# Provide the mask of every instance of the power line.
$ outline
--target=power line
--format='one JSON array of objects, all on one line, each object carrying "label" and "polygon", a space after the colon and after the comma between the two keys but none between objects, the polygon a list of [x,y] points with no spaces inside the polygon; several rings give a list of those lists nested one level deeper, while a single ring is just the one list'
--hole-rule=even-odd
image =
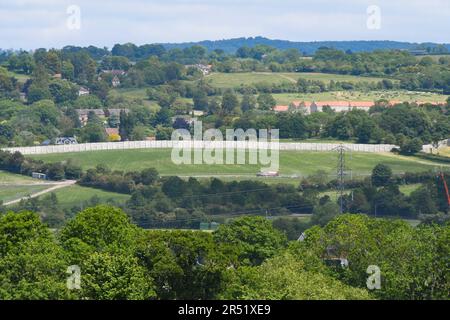
[{"label": "power line", "polygon": [[[266,212],[279,209],[295,209],[293,208],[301,209],[310,208],[310,205],[288,205],[284,206],[268,208],[257,208],[249,210],[240,211],[227,213],[226,216],[252,215],[251,214],[258,216],[263,216]],[[146,219],[148,222],[142,223],[137,224],[142,227],[149,226],[156,224],[163,224],[181,222],[197,221],[202,219],[202,217],[189,217],[191,218],[175,219],[166,221],[162,221],[154,218]],[[147,220],[153,220],[155,223],[151,222]],[[255,214],[259,212],[261,214]],[[208,217],[211,218],[211,215]]]}]

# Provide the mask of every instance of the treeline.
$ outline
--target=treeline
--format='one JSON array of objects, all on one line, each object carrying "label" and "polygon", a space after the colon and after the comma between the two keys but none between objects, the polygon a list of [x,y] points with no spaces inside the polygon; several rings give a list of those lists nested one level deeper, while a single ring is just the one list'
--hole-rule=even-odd
[{"label": "treeline", "polygon": [[[432,225],[413,228],[405,222],[370,218],[360,215],[341,215],[323,227],[315,227],[306,231],[302,241],[287,242],[285,235],[273,228],[269,220],[257,217],[238,218],[220,226],[214,233],[183,231],[155,231],[143,230],[131,224],[125,213],[112,207],[99,206],[79,212],[69,223],[56,233],[47,228],[36,214],[30,212],[8,213],[0,216],[0,234],[8,233],[8,238],[0,238],[0,298],[5,300],[18,299],[132,300],[179,299],[199,300],[206,299],[290,299],[294,300],[315,299],[409,299],[413,300],[448,299],[449,283],[447,268],[449,251],[449,225],[440,226]],[[382,283],[380,290],[367,290],[367,267],[374,264],[380,268]],[[79,288],[67,287],[67,270],[68,266],[77,266],[81,272]],[[341,268],[339,259],[346,259],[349,265]]]},{"label": "treeline", "polygon": [[[438,106],[426,105],[418,106],[414,104],[398,104],[392,107],[388,106],[387,101],[380,100],[369,112],[354,109],[347,112],[335,112],[325,106],[324,111],[305,115],[301,108],[295,109],[291,112],[284,112],[276,114],[264,114],[248,112],[255,109],[256,100],[243,100],[240,107],[239,102],[234,104],[232,110],[245,106],[247,111],[238,118],[225,117],[220,119],[212,115],[202,122],[207,123],[213,123],[221,129],[230,128],[241,128],[245,130],[249,128],[262,129],[270,127],[279,129],[280,138],[302,139],[309,138],[329,138],[354,141],[361,143],[376,143],[395,144],[400,146],[400,152],[407,154],[413,154],[420,151],[422,145],[446,139],[450,132],[450,120],[447,107],[442,108]],[[260,104],[267,103],[268,107],[274,104],[270,97],[260,96]]]},{"label": "treeline", "polygon": [[198,228],[200,222],[215,220],[222,221],[224,216],[240,214],[257,214],[284,215],[296,212],[311,213],[314,205],[314,200],[306,195],[302,196],[294,186],[284,185],[271,186],[264,183],[254,181],[226,182],[214,178],[205,182],[201,182],[194,178],[184,180],[178,177],[160,177],[155,169],[146,169],[141,172],[128,172],[112,171],[102,165],[87,171],[79,181],[79,185],[116,192],[130,194],[131,198],[125,205],[125,209],[138,225],[149,228],[161,226],[167,226],[173,228],[183,227]]},{"label": "treeline", "polygon": [[[151,168],[136,172],[113,171],[103,164],[85,172],[77,182],[82,186],[101,189],[107,191],[128,194],[132,197],[121,205],[137,225],[147,228],[167,227],[172,228],[190,228],[197,229],[202,222],[223,222],[227,217],[239,215],[263,215],[277,217],[290,215],[294,213],[312,214],[310,224],[294,221],[290,224],[302,231],[308,227],[316,224],[323,225],[341,212],[339,206],[341,199],[333,200],[325,192],[336,190],[337,180],[331,180],[327,173],[319,171],[301,180],[299,186],[281,184],[271,185],[256,181],[239,181],[227,182],[214,178],[203,181],[191,178],[185,180],[178,177],[160,177],[157,171]],[[445,215],[449,210],[443,181],[440,176],[433,172],[409,173],[394,176],[389,166],[380,163],[374,168],[371,176],[365,179],[350,180],[346,184],[347,189],[342,199],[342,211],[352,213],[362,213],[378,216],[392,216],[413,219],[446,221]],[[412,184],[420,184],[417,189],[407,196],[401,192],[399,187]],[[26,201],[15,209],[29,208],[38,211],[39,202]],[[62,223],[61,214],[54,211],[49,216],[57,216],[54,220],[58,224]],[[67,169],[73,164],[69,161],[58,166]],[[446,182],[450,183],[450,175],[445,173]],[[63,213],[68,215],[79,207]],[[42,207],[43,212],[50,213],[47,209]],[[49,168],[57,166],[52,163]]]},{"label": "treeline", "polygon": [[40,160],[35,160],[30,158],[26,158],[19,152],[12,153],[0,150],[0,170],[4,170],[13,173],[30,176],[34,172],[46,174],[48,179],[56,181],[67,179],[79,179],[82,174],[82,168],[71,161],[52,163],[46,163]]}]

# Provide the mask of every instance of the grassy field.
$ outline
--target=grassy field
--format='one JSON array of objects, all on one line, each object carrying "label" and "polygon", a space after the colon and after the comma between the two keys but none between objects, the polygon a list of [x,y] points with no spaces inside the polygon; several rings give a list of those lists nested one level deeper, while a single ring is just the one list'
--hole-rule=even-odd
[{"label": "grassy field", "polygon": [[366,92],[358,91],[342,91],[328,92],[309,94],[299,94],[293,93],[273,94],[273,96],[279,105],[287,105],[293,101],[334,101],[338,100],[349,101],[374,101],[382,99],[391,100],[397,100],[409,102],[421,101],[428,102],[445,102],[448,96],[425,92],[399,91],[394,90],[392,91],[370,91]]},{"label": "grassy field", "polygon": [[[149,100],[146,92],[146,88],[126,88],[122,89],[115,89],[111,90],[112,94],[121,96],[128,99],[133,99],[131,100],[137,99],[142,100],[143,105],[149,108],[151,111],[156,112],[160,110],[160,106],[154,101]],[[177,103],[193,104],[193,99],[180,97],[177,99]]]},{"label": "grassy field", "polygon": [[98,198],[101,203],[107,203],[110,199],[116,202],[121,203],[126,201],[131,197],[128,195],[111,192],[109,192],[97,189],[74,185],[72,186],[56,190],[54,193],[56,194],[58,201],[58,205],[62,208],[71,208],[75,206],[80,206],[85,202],[90,200],[94,196],[98,197]]},{"label": "grassy field", "polygon": [[[404,194],[407,196],[410,196],[412,192],[413,192],[418,189],[421,185],[422,184],[411,184],[407,185],[403,185],[399,186],[399,190]],[[333,190],[331,191],[321,192],[320,195],[323,196],[327,195],[332,199],[330,200],[337,201],[339,196],[339,195],[337,190]],[[346,189],[345,192],[349,193],[351,190]]]},{"label": "grassy field", "polygon": [[438,62],[441,57],[444,58],[450,58],[450,55],[446,55],[442,54],[444,55],[419,55],[415,57],[419,60],[420,60],[425,57],[429,57],[435,61],[436,62]]},{"label": "grassy field", "polygon": [[[279,105],[287,105],[293,101],[343,101],[374,101],[382,99],[391,100],[396,100],[410,102],[420,101],[427,102],[445,102],[448,96],[425,92],[417,92],[397,90],[391,91],[370,91],[366,92],[360,91],[341,91],[317,93],[305,94],[291,93],[273,94],[273,96]],[[130,99],[142,99],[144,104],[149,107],[152,111],[158,111],[159,107],[155,101],[146,100],[145,89],[115,89],[116,93]],[[192,99],[184,98],[178,98],[179,103],[189,104],[193,105]]]},{"label": "grassy field", "polygon": [[442,156],[446,157],[450,157],[450,147],[441,147],[443,148],[439,148],[439,155]]},{"label": "grassy field", "polygon": [[9,201],[21,198],[46,189],[50,187],[51,186],[37,185],[20,186],[8,185],[0,185],[0,201],[6,202]]},{"label": "grassy field", "polygon": [[421,185],[422,184],[412,184],[408,185],[403,185],[399,187],[400,191],[406,195],[408,196],[413,192],[417,190]]},{"label": "grassy field", "polygon": [[208,83],[215,87],[222,88],[234,88],[243,85],[251,85],[264,82],[264,83],[279,84],[288,82],[289,83],[296,83],[300,77],[307,80],[319,80],[328,83],[332,80],[336,81],[357,82],[361,82],[365,81],[370,82],[376,82],[381,80],[381,78],[369,77],[362,77],[347,75],[340,75],[320,73],[281,73],[259,72],[248,72],[246,73],[214,73],[205,77],[204,80]]},{"label": "grassy field", "polygon": [[[171,149],[138,149],[134,150],[119,150],[71,153],[56,154],[33,156],[35,158],[50,162],[72,159],[85,169],[92,168],[99,164],[107,164],[111,169],[127,171],[138,170],[151,167],[155,168],[163,175],[196,176],[226,175],[230,178],[247,177],[253,177],[265,166],[255,165],[208,165],[204,164],[178,165],[171,162]],[[407,157],[390,154],[353,153],[346,161],[348,167],[352,169],[353,176],[368,175],[376,164],[384,163],[390,166],[395,173],[401,173],[407,171],[415,172],[429,170],[436,166],[433,162],[422,160],[412,157]],[[334,176],[337,157],[335,152],[308,152],[282,151],[280,155],[280,174],[286,176],[296,175],[301,176],[309,175],[319,170],[324,170]]]},{"label": "grassy field", "polygon": [[30,184],[34,183],[39,182],[39,181],[30,177],[22,175],[9,173],[10,172],[0,171],[0,186],[3,184]]},{"label": "grassy field", "polygon": [[11,76],[17,79],[19,83],[24,83],[31,78],[30,77],[30,76],[22,74],[20,74],[13,72],[9,72]]},{"label": "grassy field", "polygon": [[341,140],[335,139],[329,138],[331,139],[325,138],[317,138],[299,139],[286,138],[284,139],[279,139],[280,142],[289,142],[308,143],[322,143],[341,144],[339,143],[348,144],[352,144],[356,143],[356,141],[350,140]]}]

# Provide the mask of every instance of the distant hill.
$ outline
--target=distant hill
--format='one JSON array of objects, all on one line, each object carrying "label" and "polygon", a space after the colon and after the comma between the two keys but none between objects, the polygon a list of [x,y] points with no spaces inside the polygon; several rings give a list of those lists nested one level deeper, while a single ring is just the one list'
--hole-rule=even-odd
[{"label": "distant hill", "polygon": [[[307,55],[312,55],[319,47],[331,47],[345,51],[350,50],[354,52],[394,49],[414,50],[438,47],[438,43],[415,43],[392,41],[329,41],[305,42],[296,42],[285,40],[274,40],[262,37],[251,37],[249,38],[239,38],[213,41],[209,40],[196,42],[176,43],[163,43],[162,45],[167,49],[179,48],[181,49],[195,45],[200,45],[211,51],[217,49],[221,49],[228,53],[233,53],[239,48],[244,46],[251,47],[258,45],[267,45],[282,50],[294,48],[299,50]],[[443,44],[449,51],[450,49],[450,44]]]}]

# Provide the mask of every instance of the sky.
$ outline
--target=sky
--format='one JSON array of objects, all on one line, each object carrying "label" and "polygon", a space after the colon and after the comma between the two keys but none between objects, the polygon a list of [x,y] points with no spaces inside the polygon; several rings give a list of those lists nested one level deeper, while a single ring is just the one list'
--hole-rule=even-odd
[{"label": "sky", "polygon": [[132,42],[136,44],[198,41],[260,36],[276,39],[297,41],[356,40],[392,40],[414,42],[427,42],[450,43],[450,0],[186,0],[0,0],[0,49],[11,49],[61,48],[66,45],[111,47],[116,43]]}]

